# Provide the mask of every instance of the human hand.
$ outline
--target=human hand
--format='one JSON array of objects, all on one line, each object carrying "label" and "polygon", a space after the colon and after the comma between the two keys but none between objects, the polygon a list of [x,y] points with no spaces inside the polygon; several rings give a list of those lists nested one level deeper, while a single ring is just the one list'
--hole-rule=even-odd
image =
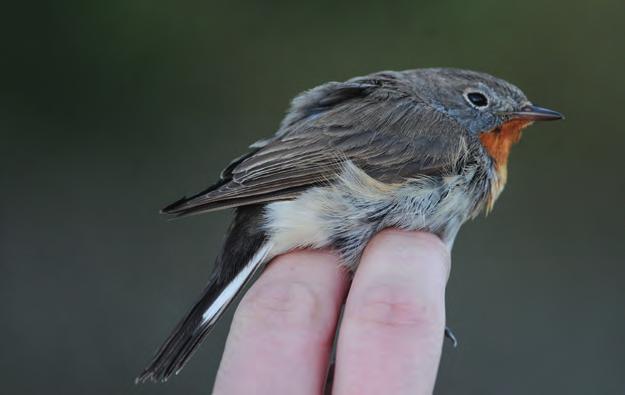
[{"label": "human hand", "polygon": [[432,394],[441,353],[445,321],[444,294],[450,266],[449,249],[436,237],[428,233],[385,230],[374,237],[367,247],[351,284],[347,272],[339,267],[339,259],[333,252],[314,250],[297,251],[276,258],[243,298],[235,315],[214,387],[214,394],[322,394],[325,382],[341,306],[345,301],[345,308],[338,337],[334,378],[332,393],[336,395],[353,394]]}]

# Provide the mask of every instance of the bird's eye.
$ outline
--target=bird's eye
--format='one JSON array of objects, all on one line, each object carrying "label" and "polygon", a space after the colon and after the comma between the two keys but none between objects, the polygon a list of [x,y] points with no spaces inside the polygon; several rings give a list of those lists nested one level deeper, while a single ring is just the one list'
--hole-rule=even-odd
[{"label": "bird's eye", "polygon": [[481,108],[485,107],[489,105],[488,99],[483,93],[479,92],[472,91],[465,94],[465,97],[468,102],[473,106],[477,108]]}]

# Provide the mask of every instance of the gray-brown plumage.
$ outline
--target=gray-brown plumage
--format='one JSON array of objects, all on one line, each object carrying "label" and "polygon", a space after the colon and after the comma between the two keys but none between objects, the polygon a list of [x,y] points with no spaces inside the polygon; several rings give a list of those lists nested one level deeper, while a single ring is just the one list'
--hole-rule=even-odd
[{"label": "gray-brown plumage", "polygon": [[235,207],[236,215],[210,281],[198,303],[175,329],[137,381],[164,380],[178,372],[233,298],[255,272],[274,256],[299,247],[332,247],[341,253],[345,266],[354,271],[367,241],[377,232],[387,227],[434,232],[451,246],[462,223],[491,207],[504,186],[507,176],[506,165],[510,147],[520,137],[521,129],[536,120],[560,119],[561,114],[532,105],[518,88],[504,81],[483,73],[454,69],[420,69],[401,72],[381,72],[343,82],[331,82],[305,92],[294,99],[291,108],[274,137],[253,144],[249,153],[233,161],[222,173],[216,184],[193,197],[181,199],[163,210],[167,215],[182,216]]}]

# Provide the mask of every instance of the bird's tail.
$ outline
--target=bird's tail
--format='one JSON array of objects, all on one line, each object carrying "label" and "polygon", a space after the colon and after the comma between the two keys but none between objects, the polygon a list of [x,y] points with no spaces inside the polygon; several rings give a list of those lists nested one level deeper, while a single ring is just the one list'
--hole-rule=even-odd
[{"label": "bird's tail", "polygon": [[258,206],[239,208],[223,247],[223,251],[218,259],[210,281],[197,302],[184,319],[182,319],[156,353],[149,365],[136,379],[136,383],[151,381],[165,381],[173,374],[177,374],[183,367],[194,351],[221,316],[224,311],[257,270],[264,266],[271,248],[259,226],[261,211]]}]

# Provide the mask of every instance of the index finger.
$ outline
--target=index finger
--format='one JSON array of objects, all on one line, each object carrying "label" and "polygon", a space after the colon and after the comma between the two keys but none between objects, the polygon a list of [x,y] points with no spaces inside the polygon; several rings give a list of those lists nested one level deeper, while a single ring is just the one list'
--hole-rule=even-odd
[{"label": "index finger", "polygon": [[445,288],[448,276],[450,261],[448,249],[437,237],[427,233],[386,230],[376,236],[369,244],[362,258],[348,295],[338,341],[333,393],[338,395],[353,394],[432,394],[441,352],[445,322]]}]

